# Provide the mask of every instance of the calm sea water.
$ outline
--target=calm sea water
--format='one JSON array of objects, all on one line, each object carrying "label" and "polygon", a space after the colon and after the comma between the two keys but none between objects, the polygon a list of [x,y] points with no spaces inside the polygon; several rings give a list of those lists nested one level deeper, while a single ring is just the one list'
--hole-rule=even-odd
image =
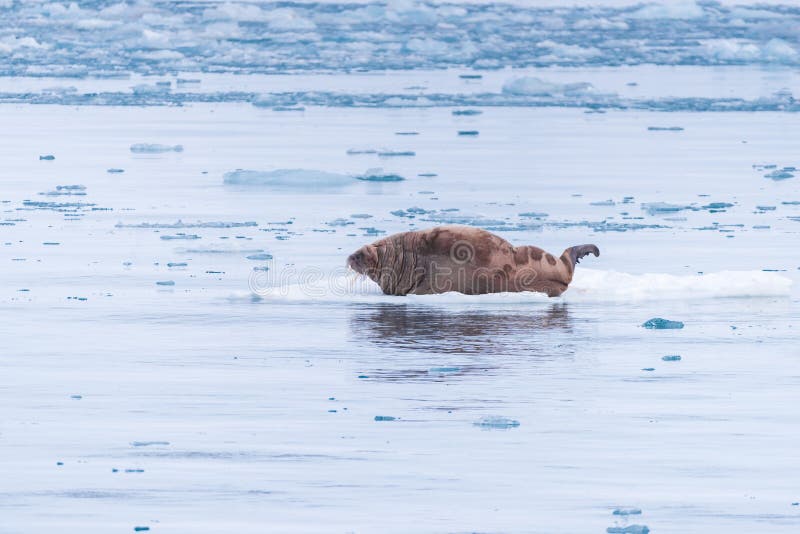
[{"label": "calm sea water", "polygon": [[[796,447],[798,372],[798,178],[771,180],[759,165],[796,166],[800,125],[793,114],[614,111],[587,114],[583,108],[479,108],[481,115],[454,117],[452,108],[358,109],[313,107],[288,112],[232,103],[165,107],[1,106],[0,156],[2,363],[0,445],[0,532],[127,532],[144,525],[154,532],[377,531],[603,532],[610,527],[646,525],[654,532],[796,532],[800,523],[799,456]],[[580,264],[574,286],[559,300],[530,296],[387,298],[341,271],[347,254],[384,234],[452,221],[490,228],[516,244],[535,244],[557,254],[570,245],[593,241],[603,253]],[[303,169],[277,185],[225,185],[224,175],[235,170]],[[406,178],[400,183],[374,183],[347,177],[377,167]],[[134,143],[182,144],[181,152],[131,153]],[[640,325],[654,316],[685,322],[681,330],[647,330]],[[413,151],[415,156],[348,155],[350,149]],[[337,174],[322,187],[307,170]],[[615,509],[640,509],[642,514],[613,515]],[[446,70],[430,83],[449,84]]]}]

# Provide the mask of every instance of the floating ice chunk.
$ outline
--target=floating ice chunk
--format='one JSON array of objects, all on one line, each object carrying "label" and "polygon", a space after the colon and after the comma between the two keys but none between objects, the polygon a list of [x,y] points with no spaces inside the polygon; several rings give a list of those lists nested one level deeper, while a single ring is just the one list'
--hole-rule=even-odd
[{"label": "floating ice chunk", "polygon": [[417,154],[413,151],[390,151],[382,151],[378,152],[378,157],[412,157]]},{"label": "floating ice chunk", "polygon": [[393,416],[386,416],[378,415],[374,417],[374,421],[395,421],[397,418]]},{"label": "floating ice chunk", "polygon": [[435,368],[430,368],[428,372],[431,373],[452,373],[457,372],[461,370],[461,368],[457,367],[433,367]]},{"label": "floating ice chunk", "polygon": [[539,219],[548,217],[548,214],[543,212],[524,212],[518,214],[520,217],[529,218]]},{"label": "floating ice chunk", "polygon": [[255,253],[257,254],[253,254],[246,256],[246,259],[251,260],[260,261],[264,261],[273,259],[273,255],[266,253]]},{"label": "floating ice chunk", "polygon": [[613,200],[609,199],[608,200],[591,202],[589,204],[592,206],[615,206],[616,204]]},{"label": "floating ice chunk", "polygon": [[134,447],[160,446],[166,446],[170,445],[170,442],[164,441],[134,441],[129,444]]},{"label": "floating ice chunk", "polygon": [[664,127],[658,126],[649,126],[647,131],[684,131],[684,127],[674,126]]},{"label": "floating ice chunk", "polygon": [[649,534],[650,530],[647,526],[643,525],[635,525],[631,525],[623,527],[608,527],[606,530],[607,534]]},{"label": "floating ice chunk", "polygon": [[183,145],[168,145],[158,144],[138,143],[130,146],[130,151],[133,153],[155,153],[178,152],[183,152]]},{"label": "floating ice chunk", "polygon": [[681,359],[682,359],[680,355],[666,355],[661,357],[662,361],[681,361]]},{"label": "floating ice chunk", "polygon": [[174,235],[164,235],[160,236],[160,240],[194,240],[201,239],[201,236],[194,234],[178,233]]},{"label": "floating ice chunk", "polygon": [[633,515],[639,515],[643,512],[638,508],[617,508],[611,513],[614,515],[624,516]]},{"label": "floating ice chunk", "polygon": [[55,160],[55,156],[51,155],[40,155],[39,158],[40,161],[50,161]]},{"label": "floating ice chunk", "polygon": [[105,172],[112,174],[117,174],[124,173],[124,169],[118,168],[110,168]]},{"label": "floating ice chunk", "polygon": [[356,178],[363,181],[376,182],[396,182],[405,180],[405,178],[395,173],[386,172],[381,168],[372,168],[367,170],[364,174],[357,175]]},{"label": "floating ice chunk", "polygon": [[649,329],[681,329],[684,327],[684,323],[679,321],[674,321],[661,318],[652,318],[642,324],[643,327]]},{"label": "floating ice chunk", "polygon": [[271,111],[282,112],[290,112],[295,111],[300,112],[305,111],[306,108],[303,106],[273,106]]},{"label": "floating ice chunk", "polygon": [[767,178],[777,181],[792,178],[796,175],[792,174],[797,171],[795,167],[785,167],[783,168],[774,170],[764,175]]},{"label": "floating ice chunk", "polygon": [[175,284],[175,282],[171,280],[166,280],[168,281],[158,281],[157,280],[156,285],[161,286],[174,286]]},{"label": "floating ice chunk", "polygon": [[673,213],[685,210],[694,210],[693,206],[672,204],[663,202],[655,202],[651,203],[642,203],[642,209],[646,211],[651,215],[666,213]]},{"label": "floating ice chunk", "polygon": [[348,149],[345,154],[352,155],[378,154],[378,150],[374,149],[357,149],[353,148],[355,149]]},{"label": "floating ice chunk", "polygon": [[477,136],[479,135],[479,131],[475,130],[459,130],[458,133],[459,136]]},{"label": "floating ice chunk", "polygon": [[486,429],[508,429],[520,426],[519,421],[501,416],[485,416],[473,423],[476,426]]},{"label": "floating ice chunk", "polygon": [[178,267],[185,267],[189,265],[185,262],[168,262],[167,265],[167,267],[171,268]]},{"label": "floating ice chunk", "polygon": [[596,92],[593,85],[587,82],[579,82],[563,84],[549,82],[536,77],[522,77],[511,79],[504,84],[502,88],[503,94],[518,96],[582,96]]},{"label": "floating ice chunk", "polygon": [[462,110],[454,110],[452,111],[452,115],[457,116],[474,116],[482,114],[483,112],[479,110],[471,109],[466,109]]},{"label": "floating ice chunk", "polygon": [[259,171],[238,169],[224,174],[224,183],[232,185],[251,185],[287,187],[335,187],[353,183],[353,178],[346,175],[322,171],[299,169],[281,169],[270,171]]}]

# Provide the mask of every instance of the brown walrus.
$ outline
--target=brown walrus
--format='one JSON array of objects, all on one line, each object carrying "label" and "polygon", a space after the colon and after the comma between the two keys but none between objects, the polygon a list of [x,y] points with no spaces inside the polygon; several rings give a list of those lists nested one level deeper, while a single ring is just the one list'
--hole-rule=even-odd
[{"label": "brown walrus", "polygon": [[443,226],[424,230],[398,233],[364,246],[347,258],[347,265],[358,273],[366,275],[380,286],[384,293],[389,295],[432,294],[453,291],[469,294],[530,291],[546,293],[550,297],[557,296],[564,292],[572,280],[574,269],[579,260],[590,253],[599,256],[599,249],[594,245],[583,245],[567,248],[558,259],[539,248],[532,246],[515,247],[502,238],[482,229],[458,226]]}]

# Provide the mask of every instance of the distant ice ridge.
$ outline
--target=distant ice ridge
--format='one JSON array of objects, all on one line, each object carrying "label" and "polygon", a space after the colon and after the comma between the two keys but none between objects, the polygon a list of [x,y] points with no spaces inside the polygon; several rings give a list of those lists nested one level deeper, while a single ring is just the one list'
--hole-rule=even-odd
[{"label": "distant ice ridge", "polygon": [[790,296],[792,280],[773,272],[755,271],[724,271],[699,275],[675,275],[663,273],[634,274],[579,268],[571,285],[561,298],[552,299],[540,293],[499,293],[483,295],[466,295],[454,292],[435,295],[412,295],[401,297],[384,295],[376,284],[364,276],[341,273],[323,273],[317,270],[311,270],[299,275],[303,282],[275,279],[276,273],[253,273],[250,282],[252,295],[266,300],[332,302],[361,302],[432,305],[459,305],[538,304],[560,300],[571,301],[600,301],[685,300],[723,298],[772,297]]},{"label": "distant ice ridge", "polygon": [[[468,2],[458,5],[442,2],[406,0],[389,2],[355,3],[347,0],[305,3],[183,2],[158,1],[49,3],[0,0],[0,15],[7,29],[0,38],[1,76],[116,77],[132,73],[205,72],[266,73],[304,71],[339,71],[467,67],[486,70],[508,66],[659,64],[665,65],[768,64],[798,65],[796,31],[800,18],[798,3],[786,0],[783,5],[760,5],[755,9],[691,0],[644,1],[636,5],[542,5],[537,2]],[[168,87],[140,85],[137,90],[143,93],[171,92]]]}]

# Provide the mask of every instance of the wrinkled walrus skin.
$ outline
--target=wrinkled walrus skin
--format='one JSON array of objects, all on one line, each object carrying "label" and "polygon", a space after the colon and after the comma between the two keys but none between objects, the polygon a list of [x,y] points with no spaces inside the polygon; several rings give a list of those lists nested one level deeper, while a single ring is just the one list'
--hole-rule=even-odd
[{"label": "wrinkled walrus skin", "polygon": [[575,266],[581,258],[591,253],[599,257],[599,249],[594,245],[581,245],[566,249],[558,259],[539,248],[532,246],[513,246],[502,238],[482,229],[458,226],[442,226],[429,229],[395,234],[360,248],[348,258],[347,265],[358,273],[366,275],[380,286],[387,295],[432,294],[454,291],[470,295],[503,292],[531,291],[544,293],[551,297],[558,296],[566,290],[572,279]]}]

